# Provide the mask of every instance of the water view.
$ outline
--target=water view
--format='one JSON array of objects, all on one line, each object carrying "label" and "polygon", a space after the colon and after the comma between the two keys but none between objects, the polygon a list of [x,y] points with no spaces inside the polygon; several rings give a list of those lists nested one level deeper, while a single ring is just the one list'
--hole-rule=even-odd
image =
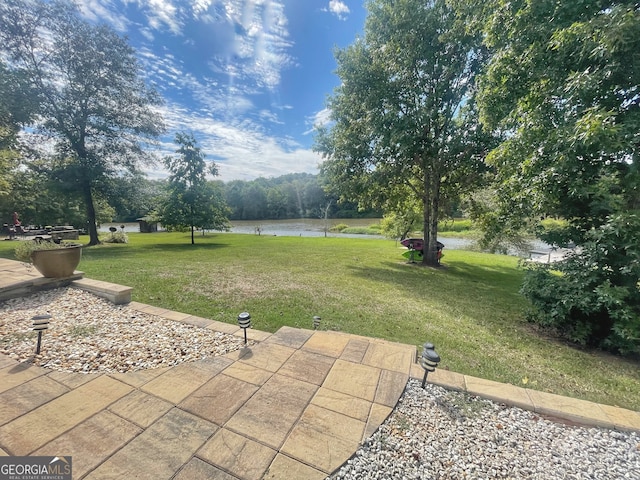
[{"label": "water view", "polygon": [[[329,232],[330,227],[340,224],[345,224],[351,227],[366,227],[378,223],[380,219],[371,218],[361,219],[330,219],[326,221],[322,219],[299,219],[277,220],[247,220],[231,221],[232,226],[231,233],[273,236],[320,237],[325,236],[325,230],[327,237],[345,238],[384,239],[381,235],[354,234]],[[107,223],[100,225],[99,232],[109,232],[109,227],[115,227],[119,232],[124,224],[124,232],[139,232],[139,226],[137,222],[129,222],[125,223]],[[441,238],[440,240],[445,244],[445,248],[452,249],[463,249],[471,243],[469,240],[457,238]]]}]

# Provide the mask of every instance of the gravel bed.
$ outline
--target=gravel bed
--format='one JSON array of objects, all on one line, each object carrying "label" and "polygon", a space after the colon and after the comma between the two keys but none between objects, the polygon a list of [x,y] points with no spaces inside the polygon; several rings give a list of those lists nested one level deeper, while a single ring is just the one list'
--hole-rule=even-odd
[{"label": "gravel bed", "polygon": [[[45,291],[26,297],[8,300],[0,303],[0,352],[21,362],[30,362],[36,365],[64,372],[95,373],[119,373],[172,366],[182,362],[193,361],[234,351],[244,346],[244,340],[237,337],[139,312],[125,305],[118,306],[87,292],[73,288],[62,288]],[[43,333],[40,355],[35,355],[38,334],[33,331],[33,316],[51,314],[49,329]]]},{"label": "gravel bed", "polygon": [[346,465],[329,478],[334,480],[407,479],[433,480],[450,479],[533,479],[537,480],[568,479],[618,480],[623,479],[640,479],[640,435],[635,432],[621,432],[607,429],[576,427],[549,421],[531,412],[482,399],[429,384],[423,391],[419,381],[411,380],[393,413]]}]

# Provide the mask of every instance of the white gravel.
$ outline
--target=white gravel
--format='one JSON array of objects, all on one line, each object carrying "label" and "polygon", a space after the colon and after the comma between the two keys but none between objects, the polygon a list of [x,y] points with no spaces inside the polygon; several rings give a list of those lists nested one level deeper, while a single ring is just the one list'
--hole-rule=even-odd
[{"label": "white gravel", "polygon": [[640,434],[633,432],[621,432],[607,429],[575,427],[552,422],[522,409],[503,405],[429,384],[423,391],[419,381],[411,380],[394,412],[345,466],[329,478],[334,480],[411,479],[431,480],[486,479],[526,479],[539,480],[582,479],[603,480],[640,479]]},{"label": "white gravel", "polygon": [[[26,362],[64,372],[97,373],[125,372],[172,366],[185,361],[193,361],[217,355],[222,355],[243,347],[244,340],[237,337],[139,312],[125,305],[118,306],[87,292],[72,287],[46,291],[26,297],[8,300],[0,303],[0,352],[21,362]],[[33,316],[51,314],[49,329],[43,333],[40,355],[35,355],[38,334],[33,331]]]}]

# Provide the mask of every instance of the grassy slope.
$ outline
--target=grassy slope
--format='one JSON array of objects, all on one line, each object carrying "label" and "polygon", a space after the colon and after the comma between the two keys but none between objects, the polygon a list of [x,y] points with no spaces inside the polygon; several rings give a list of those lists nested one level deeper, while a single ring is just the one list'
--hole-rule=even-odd
[{"label": "grassy slope", "polygon": [[[80,267],[88,277],[133,286],[134,300],[234,324],[238,313],[249,310],[255,328],[273,332],[283,325],[311,328],[313,315],[322,316],[322,328],[387,339],[418,346],[427,341],[433,342],[443,360],[440,367],[471,375],[569,396],[640,410],[640,371],[638,363],[597,352],[580,350],[541,336],[523,320],[524,301],[518,293],[522,273],[517,268],[517,258],[451,250],[445,252],[444,267],[437,270],[407,264],[400,255],[403,250],[394,241],[355,239],[263,236],[224,234],[197,236],[195,246],[190,245],[188,234],[130,234],[130,245],[105,245],[85,249]],[[0,242],[0,256],[12,259],[11,242]]]}]

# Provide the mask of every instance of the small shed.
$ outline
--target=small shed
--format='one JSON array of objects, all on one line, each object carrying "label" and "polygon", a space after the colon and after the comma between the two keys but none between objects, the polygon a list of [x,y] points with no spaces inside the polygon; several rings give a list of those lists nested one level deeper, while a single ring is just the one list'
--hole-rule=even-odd
[{"label": "small shed", "polygon": [[153,233],[158,231],[158,223],[160,222],[154,220],[149,217],[143,217],[137,219],[139,226],[139,231],[142,233]]}]

